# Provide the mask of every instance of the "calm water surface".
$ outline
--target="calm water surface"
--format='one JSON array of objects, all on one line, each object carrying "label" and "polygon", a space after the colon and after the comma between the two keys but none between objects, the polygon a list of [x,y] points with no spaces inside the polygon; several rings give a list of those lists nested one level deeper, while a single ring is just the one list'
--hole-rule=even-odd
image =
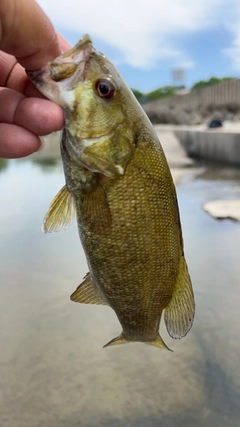
[{"label": "calm water surface", "polygon": [[79,241],[76,225],[63,233],[43,235],[41,231],[41,221],[52,198],[64,183],[61,161],[54,158],[43,159],[36,157],[24,160],[0,162],[0,185],[1,199],[0,220],[1,270],[0,301],[0,427],[7,427],[158,427],[201,427],[239,427],[240,421],[240,224],[229,220],[217,221],[206,214],[201,208],[204,202],[220,198],[240,198],[240,170],[202,165],[195,176],[186,176],[177,187],[187,259],[194,286],[197,308],[196,318],[192,331],[181,341],[172,340],[167,334],[162,323],[161,328],[163,338],[174,352],[172,353],[138,343],[106,349],[102,349],[103,345],[120,333],[121,328],[113,311],[109,307],[74,304],[68,299],[87,271],[84,254]]}]

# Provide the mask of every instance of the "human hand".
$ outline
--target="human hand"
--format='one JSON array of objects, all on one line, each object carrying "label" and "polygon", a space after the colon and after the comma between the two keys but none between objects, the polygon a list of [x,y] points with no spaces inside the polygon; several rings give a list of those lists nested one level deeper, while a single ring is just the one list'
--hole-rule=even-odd
[{"label": "human hand", "polygon": [[56,34],[50,21],[34,0],[0,0],[0,7],[0,124],[0,157],[11,158],[24,157],[40,149],[43,143],[39,137],[61,129],[64,125],[63,111],[60,107],[42,96],[29,80],[24,69],[33,70],[41,68],[49,61],[54,59],[63,51],[67,51],[70,46],[62,37]]}]

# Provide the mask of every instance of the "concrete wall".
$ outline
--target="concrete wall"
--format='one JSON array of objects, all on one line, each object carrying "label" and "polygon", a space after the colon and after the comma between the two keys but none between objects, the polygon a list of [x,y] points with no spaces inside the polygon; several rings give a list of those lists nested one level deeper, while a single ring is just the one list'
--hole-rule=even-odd
[{"label": "concrete wall", "polygon": [[[220,106],[218,105],[235,104],[233,103],[240,104],[240,79],[236,79],[221,83],[205,88],[191,91],[190,93],[184,95],[180,95],[156,101],[151,103],[151,105],[156,107],[166,106],[172,108],[185,108],[194,109],[200,106],[215,105]],[[149,104],[145,104],[145,106]]]},{"label": "concrete wall", "polygon": [[240,133],[227,132],[216,130],[207,130],[203,131],[201,130],[179,129],[174,131],[174,133],[187,153],[192,157],[204,158],[215,161],[232,164],[240,167]]}]

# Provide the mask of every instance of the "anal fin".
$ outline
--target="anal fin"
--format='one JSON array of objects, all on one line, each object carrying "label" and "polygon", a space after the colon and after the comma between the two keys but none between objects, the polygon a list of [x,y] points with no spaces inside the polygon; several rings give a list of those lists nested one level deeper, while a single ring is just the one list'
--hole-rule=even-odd
[{"label": "anal fin", "polygon": [[83,282],[79,285],[75,292],[71,295],[70,299],[75,302],[86,304],[108,305],[107,301],[104,299],[103,294],[102,296],[92,280],[91,277],[90,273],[87,273],[87,274],[84,278]]},{"label": "anal fin", "polygon": [[179,266],[179,270],[175,287],[172,298],[169,303],[165,310],[164,317],[165,322],[167,330],[169,334],[172,338],[179,339],[185,336],[191,328],[194,319],[195,309],[195,305],[193,291],[190,277],[188,271],[187,264],[183,255],[180,260]]}]

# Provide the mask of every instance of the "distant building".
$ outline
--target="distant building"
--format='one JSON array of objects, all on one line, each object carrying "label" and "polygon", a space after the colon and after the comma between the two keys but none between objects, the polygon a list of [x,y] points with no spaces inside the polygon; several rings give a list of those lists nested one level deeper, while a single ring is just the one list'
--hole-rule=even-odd
[{"label": "distant building", "polygon": [[174,86],[174,90],[177,96],[178,95],[184,95],[189,93],[190,91],[190,89],[189,89],[184,86]]},{"label": "distant building", "polygon": [[172,70],[172,82],[173,82],[172,86],[175,87],[185,87],[185,69],[181,68],[177,68]]}]

